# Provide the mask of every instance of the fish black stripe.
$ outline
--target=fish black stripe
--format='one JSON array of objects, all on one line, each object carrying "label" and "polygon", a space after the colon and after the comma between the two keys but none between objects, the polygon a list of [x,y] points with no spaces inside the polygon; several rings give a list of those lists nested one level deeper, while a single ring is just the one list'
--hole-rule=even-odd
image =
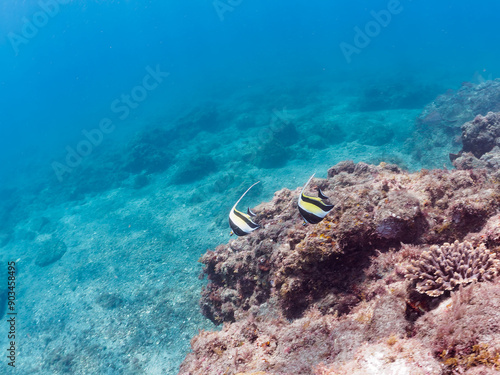
[{"label": "fish black stripe", "polygon": [[305,210],[301,207],[299,205],[299,211],[304,219],[306,221],[311,224],[316,224],[322,221],[323,219],[324,218],[320,218],[309,212]]},{"label": "fish black stripe", "polygon": [[259,228],[259,225],[254,223],[246,217],[240,212],[236,210],[234,210],[234,214],[244,221],[249,227],[253,229],[255,228]]},{"label": "fish black stripe", "polygon": [[334,206],[332,205],[328,205],[310,198],[302,194],[302,195],[301,199],[305,202],[310,203],[316,206],[322,210],[322,211],[327,212],[331,210]]},{"label": "fish black stripe", "polygon": [[241,229],[230,219],[229,218],[229,223],[232,230],[237,236],[243,236],[249,234]]}]

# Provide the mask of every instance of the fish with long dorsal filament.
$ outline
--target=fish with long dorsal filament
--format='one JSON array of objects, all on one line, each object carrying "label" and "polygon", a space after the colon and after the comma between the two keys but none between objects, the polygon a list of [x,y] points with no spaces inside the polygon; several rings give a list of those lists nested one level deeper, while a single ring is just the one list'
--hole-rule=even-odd
[{"label": "fish with long dorsal filament", "polygon": [[322,221],[327,214],[335,207],[325,202],[329,197],[326,197],[323,193],[319,187],[317,187],[318,197],[314,197],[305,195],[304,192],[307,187],[311,181],[315,174],[315,172],[309,179],[302,189],[298,201],[298,208],[301,215],[304,220],[304,226],[308,223],[312,224],[316,224]]},{"label": "fish with long dorsal filament", "polygon": [[251,219],[256,215],[248,208],[246,214],[236,209],[237,205],[248,192],[251,188],[261,181],[257,181],[257,182],[250,186],[243,194],[238,200],[232,208],[229,215],[229,223],[232,230],[231,235],[235,234],[238,236],[243,236],[248,234],[261,227],[256,223]]}]

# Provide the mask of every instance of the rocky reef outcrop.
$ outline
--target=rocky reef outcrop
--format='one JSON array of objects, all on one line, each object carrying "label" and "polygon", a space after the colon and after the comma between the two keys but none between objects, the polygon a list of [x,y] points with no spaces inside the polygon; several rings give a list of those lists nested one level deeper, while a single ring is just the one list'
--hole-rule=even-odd
[{"label": "rocky reef outcrop", "polygon": [[[181,369],[181,374],[231,373],[259,371],[268,374],[340,374],[363,373],[363,364],[369,352],[375,351],[380,358],[380,374],[393,369],[387,363],[391,357],[402,373],[441,374],[443,369],[460,366],[466,355],[482,349],[471,344],[441,360],[442,352],[425,345],[419,337],[427,335],[427,326],[421,322],[441,303],[449,300],[450,292],[445,290],[439,298],[416,292],[416,282],[405,279],[408,267],[433,245],[466,241],[493,254],[500,251],[500,234],[498,229],[500,206],[500,183],[486,170],[433,170],[410,174],[393,165],[382,164],[378,166],[346,161],[328,170],[328,178],[312,180],[336,206],[318,225],[303,225],[296,206],[300,188],[293,191],[286,189],[278,191],[271,202],[263,203],[255,208],[256,220],[262,228],[248,236],[235,239],[206,252],[201,258],[208,283],[203,291],[200,304],[204,314],[215,323],[225,323],[221,332],[201,332],[192,342],[193,352],[188,355]],[[484,341],[493,359],[500,347]],[[419,373],[406,370],[420,368]],[[477,288],[475,282],[467,288]],[[419,348],[412,355],[412,348]]]},{"label": "rocky reef outcrop", "polygon": [[[437,97],[434,101],[426,106],[416,121],[416,131],[409,144],[409,149],[415,158],[427,165],[432,165],[439,169],[448,161],[446,156],[451,152],[455,153],[460,150],[464,123],[473,121],[478,116],[485,116],[490,112],[500,112],[500,78],[475,84],[465,81],[458,90],[450,90],[446,93]],[[482,140],[478,139],[476,141],[482,144]]]},{"label": "rocky reef outcrop", "polygon": [[462,150],[457,154],[450,154],[450,158],[457,169],[465,169],[482,168],[487,169],[500,176],[498,172],[500,169],[500,112],[490,112],[484,116],[478,115],[471,121],[467,122],[462,125],[462,134],[461,138],[463,145]]},{"label": "rocky reef outcrop", "polygon": [[282,190],[276,193],[274,199],[255,208],[262,229],[247,237],[235,239],[206,253],[200,260],[204,265],[209,282],[203,293],[201,304],[204,314],[216,323],[235,320],[253,308],[272,299],[286,318],[298,318],[309,308],[315,306],[324,311],[336,311],[340,314],[345,314],[360,301],[359,296],[348,291],[358,287],[365,277],[359,270],[370,265],[370,258],[379,251],[400,250],[403,243],[423,246],[461,240],[470,232],[479,231],[500,207],[500,193],[498,183],[484,171],[473,170],[461,171],[448,171],[438,170],[409,174],[391,165],[372,166],[362,163],[345,162],[332,168],[327,180],[313,180],[336,206],[320,224],[303,226],[296,205],[298,191]]}]

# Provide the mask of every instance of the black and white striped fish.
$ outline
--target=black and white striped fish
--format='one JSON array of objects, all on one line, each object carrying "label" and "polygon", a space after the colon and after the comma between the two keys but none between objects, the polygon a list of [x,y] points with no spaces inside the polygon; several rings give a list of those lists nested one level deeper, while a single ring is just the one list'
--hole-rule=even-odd
[{"label": "black and white striped fish", "polygon": [[298,201],[298,208],[300,213],[304,220],[304,226],[308,223],[312,224],[316,224],[322,221],[323,219],[334,206],[326,203],[327,198],[318,187],[317,189],[318,193],[318,197],[313,197],[305,195],[304,192],[307,186],[308,186],[315,174],[313,174],[304,186],[300,194]]},{"label": "black and white striped fish", "polygon": [[261,181],[258,181],[248,188],[238,200],[232,208],[229,215],[229,223],[232,230],[231,235],[235,234],[239,236],[243,236],[248,234],[252,232],[260,227],[259,225],[252,221],[252,217],[256,215],[248,207],[246,214],[237,210],[236,207],[241,200],[248,192],[251,188]]}]

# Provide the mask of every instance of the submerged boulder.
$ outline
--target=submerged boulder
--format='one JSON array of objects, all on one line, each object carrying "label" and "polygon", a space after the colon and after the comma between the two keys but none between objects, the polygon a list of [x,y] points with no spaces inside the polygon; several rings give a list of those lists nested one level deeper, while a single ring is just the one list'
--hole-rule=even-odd
[{"label": "submerged boulder", "polygon": [[478,115],[472,120],[462,125],[462,137],[463,149],[457,154],[450,154],[450,158],[454,166],[458,169],[476,169],[485,168],[497,173],[500,169],[500,112],[495,113],[490,112],[485,116]]}]

